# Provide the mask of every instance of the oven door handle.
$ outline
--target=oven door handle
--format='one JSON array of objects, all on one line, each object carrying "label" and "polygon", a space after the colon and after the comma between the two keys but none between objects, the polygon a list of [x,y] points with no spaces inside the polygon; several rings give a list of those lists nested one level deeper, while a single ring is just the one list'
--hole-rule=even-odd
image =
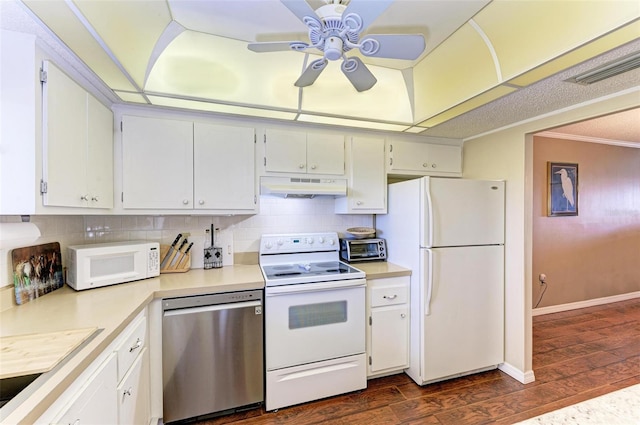
[{"label": "oven door handle", "polygon": [[352,280],[333,281],[325,282],[307,283],[284,285],[280,286],[268,287],[265,288],[265,296],[272,296],[287,295],[296,293],[313,292],[356,288],[361,287],[366,287],[366,279],[354,279]]}]

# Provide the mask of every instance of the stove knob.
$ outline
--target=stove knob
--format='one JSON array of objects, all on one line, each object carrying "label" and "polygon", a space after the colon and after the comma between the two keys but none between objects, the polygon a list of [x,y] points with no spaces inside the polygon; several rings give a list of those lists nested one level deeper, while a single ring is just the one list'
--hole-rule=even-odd
[{"label": "stove knob", "polygon": [[332,239],[328,239],[330,240],[328,241],[329,245],[333,246],[335,243],[336,242]]},{"label": "stove knob", "polygon": [[324,238],[321,236],[320,238],[319,236],[318,242],[321,244],[325,242]]},{"label": "stove knob", "polygon": [[273,246],[271,242],[266,242],[265,244],[265,248],[267,249],[271,249]]},{"label": "stove knob", "polygon": [[307,238],[306,240],[307,244],[312,245],[314,241],[313,238],[309,237],[311,238]]},{"label": "stove knob", "polygon": [[278,247],[279,246],[282,246],[284,244],[284,240],[283,239],[279,239],[277,242]]}]

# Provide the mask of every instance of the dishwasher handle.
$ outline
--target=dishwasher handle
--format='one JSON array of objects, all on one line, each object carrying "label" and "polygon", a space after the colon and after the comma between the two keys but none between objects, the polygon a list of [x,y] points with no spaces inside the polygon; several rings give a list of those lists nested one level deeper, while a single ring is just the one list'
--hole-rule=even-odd
[{"label": "dishwasher handle", "polygon": [[[223,304],[219,304],[195,307],[179,308],[179,309],[164,311],[164,317],[192,314],[207,312],[236,309],[254,307],[258,307],[262,305],[261,301],[250,301],[248,302],[243,302]],[[261,313],[261,309],[260,311],[257,315]]]}]

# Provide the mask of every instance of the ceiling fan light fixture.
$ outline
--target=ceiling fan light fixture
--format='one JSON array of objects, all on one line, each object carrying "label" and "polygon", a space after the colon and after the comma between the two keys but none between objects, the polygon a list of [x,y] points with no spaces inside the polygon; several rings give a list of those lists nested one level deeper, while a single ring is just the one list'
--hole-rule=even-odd
[{"label": "ceiling fan light fixture", "polygon": [[326,59],[334,61],[341,58],[343,53],[343,41],[338,37],[330,37],[326,39],[324,49],[324,55]]},{"label": "ceiling fan light fixture", "polygon": [[640,67],[640,52],[637,52],[595,68],[591,70],[584,72],[564,81],[572,82],[583,85],[589,85],[603,80],[623,73]]}]

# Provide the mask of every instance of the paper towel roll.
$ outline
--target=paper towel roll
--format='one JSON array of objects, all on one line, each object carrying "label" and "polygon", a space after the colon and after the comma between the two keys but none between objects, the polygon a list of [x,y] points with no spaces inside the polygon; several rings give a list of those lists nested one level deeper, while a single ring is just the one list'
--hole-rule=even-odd
[{"label": "paper towel roll", "polygon": [[39,228],[34,223],[28,222],[21,222],[19,223],[0,223],[0,249],[11,249],[23,246],[27,246],[36,242],[41,235]]}]

